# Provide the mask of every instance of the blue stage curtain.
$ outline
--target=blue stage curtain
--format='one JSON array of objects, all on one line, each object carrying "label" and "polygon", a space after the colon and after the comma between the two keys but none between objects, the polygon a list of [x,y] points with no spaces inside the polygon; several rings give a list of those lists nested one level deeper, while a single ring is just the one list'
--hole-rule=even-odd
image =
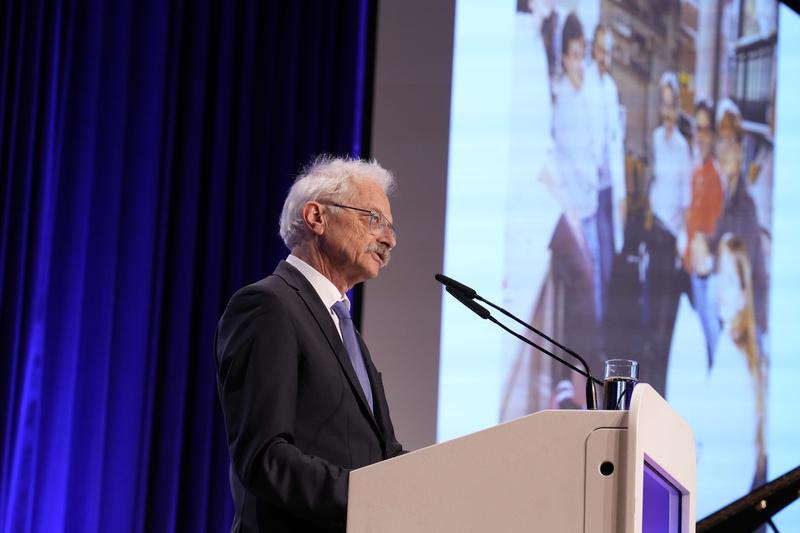
[{"label": "blue stage curtain", "polygon": [[356,154],[360,151],[364,75],[373,6],[366,1],[150,0],[14,0],[0,3],[0,395],[2,471],[0,482],[0,531],[223,531],[229,528],[232,511],[227,478],[228,454],[215,383],[212,344],[217,319],[234,289],[267,275],[286,252],[277,234],[277,216],[293,176],[314,153]]}]

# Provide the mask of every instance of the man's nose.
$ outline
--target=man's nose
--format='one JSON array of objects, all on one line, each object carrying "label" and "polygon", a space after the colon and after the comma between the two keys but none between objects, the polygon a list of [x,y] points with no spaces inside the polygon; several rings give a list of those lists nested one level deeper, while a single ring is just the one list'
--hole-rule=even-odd
[{"label": "man's nose", "polygon": [[397,243],[396,233],[390,228],[386,227],[380,234],[378,237],[380,243],[386,245],[391,249],[395,247]]}]

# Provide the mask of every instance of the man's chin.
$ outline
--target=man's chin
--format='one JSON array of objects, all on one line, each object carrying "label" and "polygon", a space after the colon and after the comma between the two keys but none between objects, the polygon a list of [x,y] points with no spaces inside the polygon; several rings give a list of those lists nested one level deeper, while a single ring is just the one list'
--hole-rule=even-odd
[{"label": "man's chin", "polygon": [[380,271],[380,267],[375,260],[371,259],[370,258],[369,265],[362,265],[363,267],[357,276],[358,280],[354,283],[360,283],[378,277]]}]

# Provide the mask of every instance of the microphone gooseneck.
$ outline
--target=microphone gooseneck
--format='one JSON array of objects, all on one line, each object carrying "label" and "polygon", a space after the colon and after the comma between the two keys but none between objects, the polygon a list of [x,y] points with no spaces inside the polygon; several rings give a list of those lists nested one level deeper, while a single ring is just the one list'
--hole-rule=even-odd
[{"label": "microphone gooseneck", "polygon": [[453,287],[446,287],[446,291],[456,298],[460,302],[474,312],[480,317],[484,319],[491,319],[491,314],[488,310]]},{"label": "microphone gooseneck", "polygon": [[[586,385],[586,398],[587,410],[597,410],[597,402],[595,388],[595,383],[602,385],[604,384],[592,376],[589,366],[583,357],[536,328],[520,319],[505,309],[483,298],[472,288],[442,274],[436,274],[435,279],[444,285],[448,293],[454,296],[457,300],[470,309],[483,319],[488,319],[509,333],[543,353],[557,360],[569,368],[587,378]],[[553,353],[512,330],[494,318],[490,311],[473,300],[478,300],[490,306],[523,326],[527,329],[561,349],[577,359],[583,367],[583,371]]]},{"label": "microphone gooseneck", "polygon": [[603,386],[603,382],[592,378],[588,364],[582,356],[531,325],[523,321],[505,309],[483,298],[476,293],[475,299],[479,300],[496,309],[505,315],[539,336],[555,345],[577,359],[582,365],[586,371],[585,375],[592,379],[587,380],[586,389],[587,410],[597,410],[597,403],[593,380]]}]

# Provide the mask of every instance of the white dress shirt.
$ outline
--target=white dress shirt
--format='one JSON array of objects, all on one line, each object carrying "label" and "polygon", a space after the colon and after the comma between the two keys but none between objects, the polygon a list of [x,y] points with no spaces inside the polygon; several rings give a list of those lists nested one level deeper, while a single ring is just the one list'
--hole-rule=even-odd
[{"label": "white dress shirt", "polygon": [[332,311],[332,306],[339,301],[344,301],[349,311],[350,308],[350,302],[346,295],[342,295],[333,283],[327,278],[307,263],[294,255],[290,254],[285,261],[297,269],[309,282],[315,290],[329,313],[341,338],[341,329],[338,316]]},{"label": "white dress shirt", "polygon": [[691,164],[689,148],[687,143],[677,128],[673,126],[671,136],[667,141],[665,128],[661,126],[654,130],[652,139],[653,145],[653,181],[651,185],[649,197],[651,207],[655,215],[664,223],[667,228],[679,241],[679,250],[684,247],[680,245],[681,239],[685,240],[685,219],[684,214],[690,203],[691,197]]},{"label": "white dress shirt", "polygon": [[573,214],[580,220],[595,215],[598,203],[599,139],[595,139],[595,130],[593,126],[593,113],[589,112],[591,104],[584,86],[580,89],[576,89],[565,74],[556,86],[556,101],[553,112],[553,124],[556,158],[558,172],[551,187],[554,194],[566,211]]},{"label": "white dress shirt", "polygon": [[624,221],[622,215],[622,207],[626,198],[627,189],[625,177],[625,151],[624,147],[625,129],[623,108],[620,104],[617,86],[611,75],[607,71],[601,76],[597,63],[593,61],[586,67],[585,83],[590,103],[590,110],[594,111],[596,117],[592,124],[595,129],[595,138],[600,139],[600,155],[599,190],[612,187],[612,213],[614,232],[614,246],[617,253],[621,252],[624,239]]}]

